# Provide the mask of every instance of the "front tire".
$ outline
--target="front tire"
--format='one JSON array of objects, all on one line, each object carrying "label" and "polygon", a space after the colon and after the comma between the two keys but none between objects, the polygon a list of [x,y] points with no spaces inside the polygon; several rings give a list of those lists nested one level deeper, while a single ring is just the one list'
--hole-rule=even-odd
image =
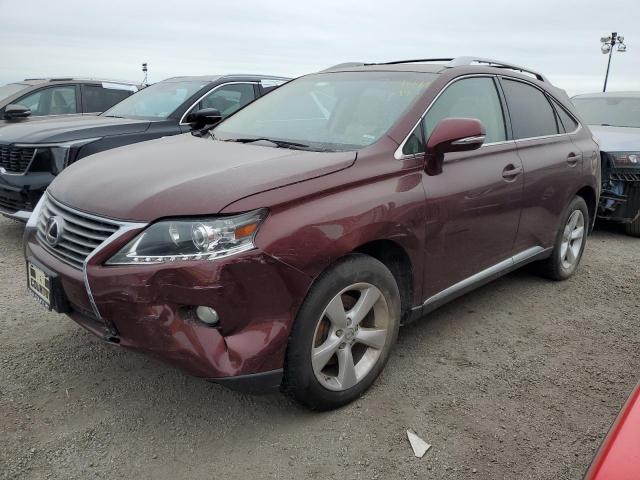
[{"label": "front tire", "polygon": [[284,392],[312,410],[328,410],[347,404],[359,397],[369,388],[382,370],[396,341],[400,320],[400,297],[398,287],[392,274],[384,264],[374,258],[360,254],[351,254],[339,261],[320,276],[311,289],[301,307],[291,332],[284,368]]},{"label": "front tire", "polygon": [[576,196],[569,204],[563,213],[551,256],[540,264],[542,274],[546,277],[557,281],[566,280],[573,275],[581,259],[585,247],[588,230],[590,223],[587,205],[583,198]]}]

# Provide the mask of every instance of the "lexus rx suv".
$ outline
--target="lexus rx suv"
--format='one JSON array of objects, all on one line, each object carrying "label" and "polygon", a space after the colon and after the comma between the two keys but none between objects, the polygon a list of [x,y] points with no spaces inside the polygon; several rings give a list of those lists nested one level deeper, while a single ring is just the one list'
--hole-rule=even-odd
[{"label": "lexus rx suv", "polygon": [[18,220],[26,222],[34,206],[50,182],[68,165],[94,153],[129,144],[190,131],[193,126],[201,126],[229,115],[287,80],[286,78],[257,75],[225,75],[216,76],[174,77],[152,85],[125,99],[98,116],[60,118],[43,122],[11,124],[2,128],[0,135],[0,214]]},{"label": "lexus rx suv", "polygon": [[0,127],[12,123],[21,123],[63,116],[96,114],[100,113],[138,91],[142,86],[133,82],[95,79],[67,78],[45,78],[41,79],[29,79],[0,86]]},{"label": "lexus rx suv", "polygon": [[640,238],[640,92],[608,92],[579,95],[572,98],[576,109],[595,135],[600,146],[602,161],[602,192],[597,216],[604,220],[623,224],[627,234]]},{"label": "lexus rx suv", "polygon": [[89,331],[111,343],[157,355],[199,377],[244,390],[280,389],[312,409],[333,409],[358,397],[373,383],[389,357],[399,326],[417,319],[446,302],[505,273],[534,261],[549,279],[564,280],[576,271],[594,218],[599,192],[599,151],[588,128],[580,123],[566,94],[549,83],[543,75],[499,62],[465,57],[438,62],[410,61],[381,64],[347,64],[293,80],[211,128],[109,151],[73,165],[57,177],[39,203],[25,230],[25,249],[29,289],[47,308],[66,314]]}]

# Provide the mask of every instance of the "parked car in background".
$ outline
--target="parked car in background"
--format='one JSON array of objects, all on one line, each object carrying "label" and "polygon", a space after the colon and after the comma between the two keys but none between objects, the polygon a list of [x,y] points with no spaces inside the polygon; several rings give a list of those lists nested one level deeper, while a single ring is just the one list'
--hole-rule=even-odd
[{"label": "parked car in background", "polygon": [[68,315],[89,331],[114,344],[154,353],[196,375],[240,389],[279,388],[312,409],[334,408],[356,399],[371,385],[387,361],[401,324],[415,320],[446,302],[523,265],[536,261],[543,274],[558,281],[572,276],[578,266],[596,210],[599,187],[598,148],[588,127],[579,124],[568,96],[540,74],[496,61],[464,57],[447,61],[407,61],[384,64],[350,64],[296,79],[244,108],[207,133],[164,138],[98,154],[89,161],[75,163],[54,180],[26,226],[25,241],[29,289],[48,308]]},{"label": "parked car in background", "polygon": [[585,480],[633,480],[640,479],[640,383],[633,391],[614,423],[599,450],[586,475]]},{"label": "parked car in background", "polygon": [[598,218],[624,224],[626,233],[640,238],[640,92],[608,92],[579,95],[572,98],[577,111],[590,127],[600,145],[602,160],[602,193],[598,213]]},{"label": "parked car in background", "polygon": [[95,153],[129,144],[190,131],[193,126],[201,127],[209,121],[215,122],[241,108],[289,79],[279,77],[252,75],[224,75],[213,76],[174,77],[152,85],[127,98],[98,116],[61,118],[37,123],[6,125],[0,132],[0,214],[17,220],[26,221],[38,200],[51,181],[70,164]]},{"label": "parked car in background", "polygon": [[29,121],[47,119],[53,117],[101,113],[139,90],[142,86],[134,82],[92,79],[70,78],[49,78],[47,79],[26,79],[20,82],[11,83],[0,87],[0,127],[9,123],[21,123]]}]

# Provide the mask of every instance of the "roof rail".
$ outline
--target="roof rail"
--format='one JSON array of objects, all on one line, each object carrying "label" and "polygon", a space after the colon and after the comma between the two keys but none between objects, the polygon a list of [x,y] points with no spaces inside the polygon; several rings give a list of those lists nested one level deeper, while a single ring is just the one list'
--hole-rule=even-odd
[{"label": "roof rail", "polygon": [[324,70],[329,70],[339,68],[344,68],[364,66],[383,65],[390,65],[414,63],[423,63],[436,62],[441,63],[446,67],[453,68],[451,67],[467,66],[475,63],[482,64],[493,67],[513,70],[532,75],[538,80],[542,82],[550,83],[548,79],[542,74],[524,67],[519,66],[492,59],[468,56],[462,56],[454,58],[439,58],[419,59],[403,60],[375,63],[351,62],[343,63],[330,67]]},{"label": "roof rail", "polygon": [[519,66],[492,59],[467,56],[462,56],[450,60],[447,65],[449,67],[453,67],[469,65],[476,63],[483,64],[487,64],[488,66],[513,70],[532,75],[540,81],[550,83],[548,79],[541,73]]},{"label": "roof rail", "polygon": [[27,78],[21,81],[41,81],[45,82],[62,81],[76,81],[99,82],[110,83],[128,85],[134,85],[138,86],[141,83],[134,81],[110,79],[87,77],[45,77],[41,78]]},{"label": "roof rail", "polygon": [[420,59],[402,60],[386,62],[379,63],[378,65],[392,65],[396,64],[415,63],[441,62],[449,62],[455,59],[451,58],[431,58],[429,59]]}]

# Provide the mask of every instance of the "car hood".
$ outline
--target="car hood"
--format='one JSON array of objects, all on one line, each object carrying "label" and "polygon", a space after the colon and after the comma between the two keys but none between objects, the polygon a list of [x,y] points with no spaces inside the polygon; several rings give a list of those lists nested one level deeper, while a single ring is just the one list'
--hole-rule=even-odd
[{"label": "car hood", "polygon": [[215,214],[231,203],[247,196],[336,172],[352,165],[356,158],[356,152],[311,152],[251,144],[218,141],[184,134],[114,149],[91,156],[69,167],[56,178],[49,188],[49,192],[58,200],[74,208],[98,215],[116,219],[134,221],[152,221],[162,217],[205,215]]},{"label": "car hood", "polygon": [[599,143],[601,151],[609,152],[630,151],[640,151],[640,128],[622,127],[592,125],[588,126]]},{"label": "car hood", "polygon": [[54,143],[98,137],[138,133],[143,132],[148,129],[150,122],[146,120],[125,119],[100,116],[73,116],[62,118],[48,119],[35,122],[11,122],[3,124],[0,130],[0,143]]}]

